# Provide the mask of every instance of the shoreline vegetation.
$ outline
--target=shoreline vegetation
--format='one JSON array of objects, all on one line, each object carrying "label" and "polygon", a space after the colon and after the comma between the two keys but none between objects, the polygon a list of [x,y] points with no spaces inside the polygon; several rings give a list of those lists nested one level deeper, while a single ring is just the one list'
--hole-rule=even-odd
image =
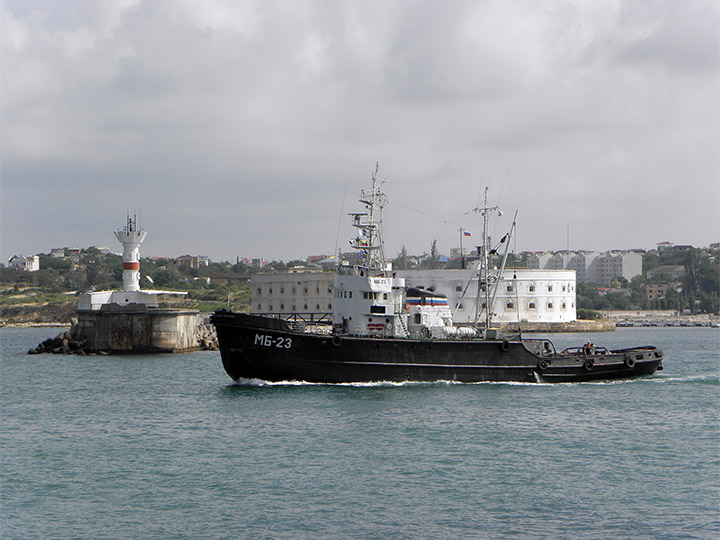
[{"label": "shoreline vegetation", "polygon": [[[717,248],[692,248],[688,246],[676,246],[643,254],[643,273],[628,281],[620,277],[608,286],[585,283],[577,283],[576,303],[579,326],[601,330],[572,330],[572,323],[562,323],[568,329],[551,329],[551,325],[533,324],[533,331],[605,331],[615,326],[717,326],[720,310],[720,254]],[[0,266],[0,326],[69,326],[76,315],[79,292],[122,289],[122,260],[119,255],[101,253],[97,248],[88,248],[58,259],[49,254],[40,254],[40,270],[29,272]],[[251,312],[251,282],[253,273],[283,273],[293,269],[323,271],[320,267],[308,261],[274,261],[255,267],[244,262],[211,262],[193,267],[178,259],[142,258],[141,263],[141,288],[188,292],[186,298],[179,301],[167,299],[162,307],[190,309],[209,314],[222,307],[241,312]],[[412,265],[404,249],[393,262],[394,268],[443,269],[459,267],[459,258],[442,262],[436,252]],[[521,268],[529,266],[523,255],[512,255],[511,265]],[[656,272],[660,268],[682,269],[679,278]],[[648,286],[656,289],[654,298],[647,292]],[[648,278],[651,269],[656,269],[654,277]],[[526,323],[520,322],[520,327],[525,332]]]}]

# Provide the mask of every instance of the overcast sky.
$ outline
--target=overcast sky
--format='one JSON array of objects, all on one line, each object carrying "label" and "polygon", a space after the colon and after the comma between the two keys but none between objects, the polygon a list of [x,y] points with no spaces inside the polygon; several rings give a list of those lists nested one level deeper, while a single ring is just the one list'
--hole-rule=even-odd
[{"label": "overcast sky", "polygon": [[516,250],[557,250],[572,249],[652,248],[660,241],[701,246],[720,241],[719,16],[717,0],[447,1],[0,0],[2,25],[1,251],[4,264],[14,254],[48,253],[52,247],[106,246],[121,251],[112,231],[124,225],[127,211],[139,211],[147,236],[141,256],[207,255],[216,262],[241,257],[288,260],[345,249],[354,233],[346,214],[360,209],[356,195],[368,183],[377,161],[389,203],[385,209],[386,252],[393,257],[404,245],[410,253],[428,252],[434,238],[443,254],[458,245],[460,226],[479,238],[479,218],[468,211],[477,206],[485,186],[505,215],[491,224],[497,238],[519,210]]}]

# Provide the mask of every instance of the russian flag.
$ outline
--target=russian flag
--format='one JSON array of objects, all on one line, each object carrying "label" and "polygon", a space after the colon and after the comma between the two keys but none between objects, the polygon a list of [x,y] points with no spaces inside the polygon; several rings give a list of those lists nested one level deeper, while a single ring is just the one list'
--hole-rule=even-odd
[{"label": "russian flag", "polygon": [[463,231],[463,236],[467,237],[471,236],[471,233],[467,231]]}]

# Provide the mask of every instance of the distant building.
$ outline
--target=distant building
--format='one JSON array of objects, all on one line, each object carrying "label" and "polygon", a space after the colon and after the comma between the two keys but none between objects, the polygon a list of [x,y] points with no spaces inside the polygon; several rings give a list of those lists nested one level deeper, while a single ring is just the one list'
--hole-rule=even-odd
[{"label": "distant building", "polygon": [[647,284],[643,285],[643,291],[646,296],[647,300],[656,300],[664,298],[670,289],[677,290],[679,284],[675,283],[664,283],[660,284]]},{"label": "distant building", "polygon": [[642,274],[642,255],[632,252],[608,252],[596,258],[596,283],[608,285],[617,278],[624,278],[629,281],[634,277]]},{"label": "distant building", "polygon": [[630,251],[613,251],[604,253],[580,251],[563,251],[552,253],[533,252],[525,254],[526,267],[530,269],[547,270],[575,270],[577,283],[595,283],[609,285],[616,278],[622,277],[629,280],[638,275],[642,274],[642,255],[635,250]]},{"label": "distant building", "polygon": [[260,273],[252,275],[251,312],[257,314],[277,315],[286,318],[296,314],[315,320],[328,315],[332,312],[335,272],[305,271],[273,274]]},{"label": "distant building", "polygon": [[246,274],[219,273],[218,273],[211,275],[210,280],[214,282],[220,283],[224,283],[233,282],[238,283],[247,282],[251,280],[250,275]]},{"label": "distant building", "polygon": [[177,257],[173,260],[173,264],[179,267],[190,268],[199,268],[201,264],[200,256],[184,255]]},{"label": "distant building", "polygon": [[64,258],[65,256],[65,248],[52,248],[51,251],[51,257],[54,258]]},{"label": "distant building", "polygon": [[665,276],[672,279],[677,279],[683,277],[685,273],[685,267],[682,265],[666,265],[664,266],[659,266],[650,270],[646,271],[646,277],[649,279]]},{"label": "distant building", "polygon": [[8,267],[12,269],[31,272],[40,270],[40,259],[38,255],[28,256],[27,257],[23,256],[15,255],[9,259]]}]

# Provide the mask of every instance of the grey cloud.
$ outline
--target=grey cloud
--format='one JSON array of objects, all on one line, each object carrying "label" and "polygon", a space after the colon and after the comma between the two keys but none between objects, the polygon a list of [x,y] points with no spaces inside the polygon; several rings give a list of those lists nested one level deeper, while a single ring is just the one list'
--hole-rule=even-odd
[{"label": "grey cloud", "polygon": [[[577,248],[650,247],[661,240],[705,245],[718,239],[718,80],[717,57],[717,8],[710,2],[603,3],[409,2],[198,3],[189,1],[75,2],[65,12],[53,3],[6,2],[3,8],[2,65],[2,256],[48,250],[69,238],[89,244],[106,243],[128,208],[141,207],[149,235],[143,253],[169,255],[195,251],[221,260],[237,255],[292,258],[333,250],[346,183],[346,212],[379,160],[391,203],[386,214],[388,252],[404,244],[425,251],[436,236],[445,252],[457,243],[455,232],[486,183],[508,212],[520,208],[519,249],[563,248],[568,223]],[[28,225],[22,218],[38,199],[55,201]],[[672,206],[662,219],[645,219],[643,210]],[[342,222],[341,239],[353,232]]]}]

